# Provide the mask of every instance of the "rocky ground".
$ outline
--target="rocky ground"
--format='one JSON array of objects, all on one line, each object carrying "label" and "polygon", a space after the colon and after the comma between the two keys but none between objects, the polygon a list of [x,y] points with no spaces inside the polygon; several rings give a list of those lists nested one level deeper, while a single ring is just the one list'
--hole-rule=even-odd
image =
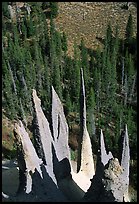
[{"label": "rocky ground", "polygon": [[68,53],[71,57],[73,54],[73,44],[75,40],[77,44],[80,44],[81,38],[83,38],[87,47],[90,48],[96,49],[98,47],[102,48],[102,45],[99,40],[95,38],[98,37],[102,38],[105,36],[108,23],[110,22],[113,30],[115,33],[115,26],[118,25],[119,29],[119,36],[123,38],[125,34],[125,30],[128,19],[129,14],[131,13],[133,17],[134,27],[134,31],[135,31],[134,35],[136,35],[137,31],[137,9],[135,5],[131,4],[128,10],[123,9],[121,8],[124,4],[126,2],[60,2],[58,3],[59,7],[59,12],[58,16],[55,20],[56,27],[58,31],[63,32],[63,31],[67,34],[68,44]]}]

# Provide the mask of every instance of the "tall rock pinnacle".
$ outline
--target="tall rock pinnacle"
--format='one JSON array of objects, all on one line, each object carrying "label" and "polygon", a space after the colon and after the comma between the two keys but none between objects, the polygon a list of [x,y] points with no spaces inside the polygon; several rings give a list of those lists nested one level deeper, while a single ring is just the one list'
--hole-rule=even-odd
[{"label": "tall rock pinnacle", "polygon": [[101,128],[100,142],[100,146],[101,156],[101,162],[103,163],[104,167],[112,157],[113,159],[112,153],[110,152],[107,154],[104,141],[104,138],[103,133]]},{"label": "tall rock pinnacle", "polygon": [[85,93],[85,88],[83,75],[83,71],[81,68],[81,82],[80,99],[80,130],[81,128],[80,142],[79,149],[80,147],[79,155],[80,153],[79,158],[81,163],[79,164],[78,165],[78,170],[79,170],[85,173],[88,177],[92,178],[95,173],[94,167],[94,163],[92,149],[91,142],[88,131],[87,132],[86,119],[86,110]]}]

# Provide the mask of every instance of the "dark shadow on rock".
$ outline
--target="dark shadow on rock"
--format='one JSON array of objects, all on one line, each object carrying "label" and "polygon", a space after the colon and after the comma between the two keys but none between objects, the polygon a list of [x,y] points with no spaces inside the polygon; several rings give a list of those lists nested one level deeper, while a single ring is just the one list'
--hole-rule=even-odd
[{"label": "dark shadow on rock", "polygon": [[[99,152],[97,156],[96,174],[94,176],[92,180],[91,178],[91,185],[89,189],[82,200],[80,201],[83,202],[119,202],[118,200],[120,197],[120,192],[117,191],[116,190],[114,195],[113,188],[113,180],[112,176],[109,171],[110,163],[113,159],[110,159],[108,163],[104,166],[101,161],[100,152]],[[109,177],[106,176],[106,171],[107,169],[109,173]],[[117,185],[116,183],[115,185]],[[119,192],[119,196],[118,194]]]},{"label": "dark shadow on rock", "polygon": [[38,156],[38,157],[42,159],[44,165],[46,165],[46,161],[44,152],[42,142],[40,138],[41,138],[40,133],[39,125],[38,124],[38,120],[36,115],[35,108],[34,109],[34,116],[32,122],[33,129],[33,133],[34,147]]},{"label": "dark shadow on rock", "polygon": [[53,164],[53,169],[58,185],[58,187],[64,194],[70,202],[77,202],[81,200],[81,199],[84,195],[84,191],[76,184],[72,178],[71,172],[71,168],[70,163],[68,159],[69,158],[64,158],[60,161],[59,162],[55,152],[55,149],[52,143]]},{"label": "dark shadow on rock", "polygon": [[82,202],[101,202],[99,201],[100,199],[100,195],[103,189],[102,179],[104,175],[104,166],[101,161],[100,152],[98,152],[97,158],[96,169],[96,173],[91,180],[91,185],[87,192],[82,200]]},{"label": "dark shadow on rock", "polygon": [[119,151],[118,158],[120,165],[121,163],[122,158],[123,144],[125,132],[123,129],[122,131],[118,141],[118,147]]},{"label": "dark shadow on rock", "polygon": [[37,170],[35,168],[35,172],[31,175],[32,179],[32,191],[28,194],[24,192],[23,191],[17,194],[17,197],[15,197],[15,200],[21,202],[19,201],[28,202],[69,202],[68,200],[63,194],[48,174],[46,170],[46,168],[42,163],[41,168],[41,172],[42,170],[43,179]]},{"label": "dark shadow on rock", "polygon": [[[41,165],[41,169],[43,177],[43,180],[40,175],[37,171],[33,174],[32,180],[33,178],[32,188],[33,195],[37,197],[37,201],[41,201],[60,202],[68,202],[67,198],[63,195],[63,194],[58,188],[51,178],[48,174],[44,165]],[[39,182],[39,187],[38,185]]]},{"label": "dark shadow on rock", "polygon": [[66,178],[68,176],[72,174],[70,174],[71,170],[70,164],[68,158],[64,158],[63,160],[59,161],[56,155],[54,146],[53,145],[52,143],[52,147],[53,163],[53,169],[57,182],[58,182],[62,179]]}]

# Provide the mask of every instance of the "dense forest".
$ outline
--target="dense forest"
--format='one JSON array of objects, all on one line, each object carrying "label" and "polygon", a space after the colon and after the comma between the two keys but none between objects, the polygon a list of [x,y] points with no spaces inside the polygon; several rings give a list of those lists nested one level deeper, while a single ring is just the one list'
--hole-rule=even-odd
[{"label": "dense forest", "polygon": [[[79,125],[79,112],[80,106],[79,102],[80,86],[80,68],[83,68],[85,81],[87,110],[87,121],[88,129],[92,142],[93,151],[96,153],[99,141],[100,129],[103,130],[108,151],[112,151],[115,157],[120,158],[119,148],[121,147],[120,136],[125,124],[127,124],[129,135],[131,160],[137,160],[137,94],[137,40],[135,35],[134,37],[132,15],[129,16],[124,39],[119,38],[118,25],[113,32],[110,23],[108,23],[105,39],[100,39],[103,45],[103,50],[98,49],[96,50],[86,48],[83,38],[78,46],[76,43],[74,43],[74,56],[70,58],[67,54],[67,37],[65,33],[58,32],[55,27],[54,20],[58,14],[58,6],[57,2],[27,2],[31,9],[30,15],[25,10],[22,15],[16,11],[16,19],[11,19],[8,7],[8,2],[3,2],[2,5],[2,105],[3,113],[11,120],[17,120],[19,117],[28,127],[28,117],[33,115],[32,104],[32,89],[36,89],[38,95],[41,100],[43,110],[47,118],[50,119],[51,97],[51,86],[53,85],[63,104],[66,117],[70,128],[73,123]],[[133,179],[135,186],[137,185],[136,176],[136,169]]]}]

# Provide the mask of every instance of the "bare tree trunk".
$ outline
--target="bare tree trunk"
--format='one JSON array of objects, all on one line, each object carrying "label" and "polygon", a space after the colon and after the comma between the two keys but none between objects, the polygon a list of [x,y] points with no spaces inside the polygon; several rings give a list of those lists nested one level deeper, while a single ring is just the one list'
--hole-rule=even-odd
[{"label": "bare tree trunk", "polygon": [[125,94],[124,103],[125,107],[127,104],[128,90],[127,77],[127,75],[125,75],[125,79],[124,90]]},{"label": "bare tree trunk", "polygon": [[129,99],[130,103],[132,100],[132,98],[134,94],[135,87],[137,75],[136,73],[134,76],[134,78],[131,91]]}]

